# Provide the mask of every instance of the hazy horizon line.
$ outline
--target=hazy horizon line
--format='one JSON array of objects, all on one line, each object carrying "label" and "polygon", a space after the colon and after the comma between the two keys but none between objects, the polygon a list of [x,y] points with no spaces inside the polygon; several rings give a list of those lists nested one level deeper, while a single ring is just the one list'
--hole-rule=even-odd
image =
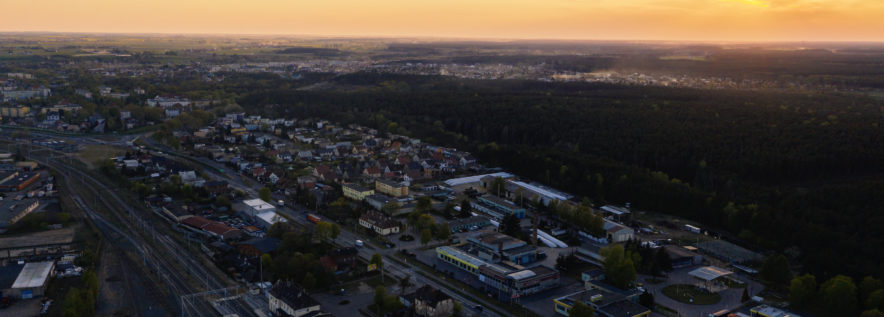
[{"label": "hazy horizon line", "polygon": [[721,40],[699,39],[650,39],[628,38],[586,38],[550,37],[546,38],[532,37],[508,37],[456,36],[443,36],[380,34],[367,35],[349,34],[306,34],[284,33],[233,33],[211,32],[143,32],[83,31],[20,30],[0,30],[0,34],[59,34],[82,35],[156,35],[179,36],[218,36],[279,37],[325,39],[372,40],[423,40],[443,42],[448,41],[482,41],[491,42],[540,41],[563,42],[616,42],[639,43],[692,43],[715,44],[786,44],[813,43],[817,44],[830,43],[848,44],[846,43],[884,44],[884,40],[844,40],[824,39],[814,40],[798,39],[782,40],[760,39],[755,40],[739,39]]}]

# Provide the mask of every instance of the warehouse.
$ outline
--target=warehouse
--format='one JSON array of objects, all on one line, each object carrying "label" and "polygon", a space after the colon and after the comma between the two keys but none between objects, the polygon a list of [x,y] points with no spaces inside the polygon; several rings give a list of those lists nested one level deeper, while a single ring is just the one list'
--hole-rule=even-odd
[{"label": "warehouse", "polygon": [[575,293],[554,299],[554,305],[556,313],[565,316],[569,316],[570,311],[577,302],[581,302],[594,309],[596,316],[613,317],[638,317],[649,316],[652,311],[636,303],[638,297],[638,293],[628,294],[624,294],[611,289],[606,289],[598,287],[593,287]]},{"label": "warehouse", "polygon": [[253,217],[260,214],[270,211],[271,212],[275,211],[275,207],[261,199],[255,198],[257,199],[243,200],[243,207],[244,208],[240,209],[248,215]]},{"label": "warehouse", "polygon": [[463,250],[448,246],[436,247],[437,259],[452,265],[468,273],[476,276],[482,286],[473,286],[498,296],[498,300],[507,301],[520,297],[533,294],[557,287],[560,281],[560,273],[551,267],[539,266],[526,269],[488,262]]},{"label": "warehouse", "polygon": [[450,229],[452,233],[469,231],[476,230],[483,228],[491,224],[488,218],[481,216],[470,216],[472,217],[461,219],[456,219],[448,222]]},{"label": "warehouse", "polygon": [[503,172],[497,172],[499,173],[486,174],[457,178],[449,179],[444,182],[447,185],[451,187],[466,188],[466,186],[475,187],[479,187],[481,183],[481,179],[486,176],[499,177],[505,179],[513,178],[515,176],[509,173]]},{"label": "warehouse", "polygon": [[542,292],[559,286],[560,282],[560,273],[556,270],[550,267],[544,266],[538,266],[522,270],[508,268],[502,269],[498,266],[482,266],[479,271],[479,278],[486,287],[485,291],[497,295],[498,300],[505,301]]},{"label": "warehouse", "polygon": [[483,231],[470,236],[466,239],[470,244],[470,251],[476,253],[478,257],[484,260],[496,263],[502,261],[509,261],[519,265],[526,265],[535,262],[539,254],[536,247],[526,242],[501,233],[490,231]]},{"label": "warehouse", "polygon": [[0,233],[5,232],[9,227],[37,209],[40,205],[40,201],[36,199],[29,198],[18,201],[11,199],[0,201]]},{"label": "warehouse", "polygon": [[39,178],[40,174],[36,172],[20,173],[0,183],[0,191],[19,191],[36,182]]},{"label": "warehouse", "polygon": [[683,247],[675,245],[664,245],[664,250],[669,257],[673,268],[679,268],[692,266],[701,264],[703,260],[702,256]]},{"label": "warehouse", "polygon": [[616,243],[625,242],[634,239],[634,230],[621,224],[610,221],[606,219],[604,225],[604,229],[606,232],[606,238],[609,242]]},{"label": "warehouse", "polygon": [[471,207],[496,219],[501,219],[507,215],[514,215],[518,218],[521,219],[525,217],[525,209],[514,204],[513,203],[495,196],[489,195],[478,197],[478,202],[471,202]]},{"label": "warehouse", "polygon": [[[22,264],[15,264],[9,265],[3,268],[0,278],[2,296],[23,299],[27,299],[44,296],[43,295],[55,265],[54,261],[48,261],[44,262],[35,262]],[[14,275],[16,276],[14,280],[10,279]],[[12,280],[11,285],[8,281]]]}]

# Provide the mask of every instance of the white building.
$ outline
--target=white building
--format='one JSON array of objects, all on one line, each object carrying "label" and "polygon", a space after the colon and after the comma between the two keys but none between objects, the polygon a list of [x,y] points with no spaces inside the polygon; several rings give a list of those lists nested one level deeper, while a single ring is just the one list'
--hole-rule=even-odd
[{"label": "white building", "polygon": [[3,292],[6,296],[11,295],[18,298],[27,299],[44,296],[43,295],[55,265],[55,261],[48,261],[44,262],[38,262],[26,263],[11,286],[8,291]]},{"label": "white building", "polygon": [[189,106],[192,102],[186,98],[170,97],[166,97],[156,96],[155,98],[147,100],[147,105],[153,107],[157,106],[164,107],[169,107],[177,105],[185,106]]},{"label": "white building", "polygon": [[279,215],[274,211],[265,211],[254,216],[256,223],[261,227],[267,231],[273,224],[281,222],[287,222],[287,220]]},{"label": "white building", "polygon": [[614,243],[626,242],[634,238],[634,231],[633,229],[617,223],[611,221],[605,220],[604,227],[605,232],[606,230],[606,238],[609,242]]},{"label": "white building", "polygon": [[242,201],[245,207],[243,211],[250,216],[254,217],[258,215],[267,212],[275,212],[275,208],[273,205],[258,198]]}]

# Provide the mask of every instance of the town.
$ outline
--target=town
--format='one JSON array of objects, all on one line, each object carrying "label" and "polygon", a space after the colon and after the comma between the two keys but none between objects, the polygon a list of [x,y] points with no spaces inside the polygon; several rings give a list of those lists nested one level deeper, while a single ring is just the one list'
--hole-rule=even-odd
[{"label": "town", "polygon": [[[482,315],[501,316],[518,314],[521,308],[538,315],[567,314],[576,307],[588,306],[600,316],[649,316],[652,306],[682,313],[693,308],[684,299],[709,301],[699,312],[712,314],[744,308],[742,315],[778,310],[764,305],[763,290],[751,265],[763,262],[762,255],[716,237],[717,233],[680,220],[651,220],[650,212],[632,210],[629,206],[599,205],[497,169],[485,167],[469,153],[426,143],[404,135],[381,135],[377,130],[353,125],[344,126],[321,119],[271,118],[230,112],[204,126],[176,132],[168,138],[127,136],[117,155],[106,158],[100,171],[133,191],[156,226],[166,226],[189,246],[179,257],[204,257],[212,264],[196,261],[184,265],[212,265],[240,289],[242,305],[213,305],[218,314],[272,315],[279,311],[295,316],[324,313],[342,315],[354,308],[382,316],[409,311],[419,316]],[[4,293],[23,300],[42,296],[51,277],[79,276],[82,268],[73,264],[84,255],[65,226],[70,217],[36,209],[59,199],[46,167],[33,161],[12,159],[38,148],[48,152],[67,153],[109,142],[87,140],[75,135],[53,135],[33,130],[26,140],[17,132],[11,134],[19,151],[4,154],[9,163],[4,183],[11,218],[5,221],[8,228],[22,228],[16,223],[31,213],[52,222],[47,231],[31,233],[40,240],[15,238],[4,244],[14,277]],[[166,313],[203,314],[194,303],[186,301]],[[189,301],[221,301],[211,296],[196,293]],[[44,236],[57,237],[61,243],[46,243]],[[21,285],[34,269],[41,274]],[[361,291],[362,285],[375,286],[371,292]],[[27,262],[35,257],[52,261]]]},{"label": "town", "polygon": [[[765,246],[751,231],[729,232],[722,223],[711,224],[632,204],[633,198],[605,199],[602,174],[577,175],[593,192],[566,187],[554,180],[569,173],[566,165],[542,178],[482,161],[476,149],[458,148],[442,140],[471,138],[443,129],[461,122],[427,116],[420,122],[398,123],[381,110],[370,117],[371,126],[348,120],[292,111],[269,100],[253,102],[264,106],[244,106],[249,92],[269,88],[313,92],[333,86],[359,92],[361,78],[388,74],[482,80],[514,79],[568,84],[580,83],[700,89],[808,89],[818,84],[664,74],[563,71],[545,63],[459,63],[388,60],[373,63],[348,57],[289,60],[215,56],[214,50],[197,49],[154,53],[122,51],[77,52],[77,57],[39,60],[31,65],[9,63],[0,80],[0,316],[348,316],[594,316],[617,317],[668,316],[799,316],[812,307],[836,316],[850,302],[850,312],[884,306],[884,283],[871,275],[857,280],[841,275],[817,279],[794,263],[801,251],[796,247],[779,252]],[[733,219],[759,214],[758,205],[730,203],[724,208]],[[384,80],[374,91],[409,91],[422,84]],[[683,181],[659,172],[646,172],[669,185],[692,188]],[[422,138],[412,130],[429,125],[442,137]],[[550,142],[549,147],[577,153],[580,145]],[[197,54],[207,62],[176,61],[180,55]],[[508,134],[477,128],[477,134]],[[23,48],[27,55],[41,53],[34,48]],[[482,145],[482,149],[498,147],[494,141]]]}]

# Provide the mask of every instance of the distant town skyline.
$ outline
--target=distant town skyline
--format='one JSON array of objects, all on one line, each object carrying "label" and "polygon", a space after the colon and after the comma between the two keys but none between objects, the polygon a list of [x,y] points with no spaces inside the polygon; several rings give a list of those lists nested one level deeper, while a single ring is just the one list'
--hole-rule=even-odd
[{"label": "distant town skyline", "polygon": [[0,14],[0,32],[40,31],[59,32],[273,34],[357,37],[423,37],[458,38],[698,41],[884,41],[884,19],[884,2],[873,0],[604,0],[560,0],[530,1],[526,0],[428,1],[378,0],[374,1],[334,0],[310,2],[271,0],[177,0],[132,1],[90,0],[79,1],[36,0],[7,2]]}]

